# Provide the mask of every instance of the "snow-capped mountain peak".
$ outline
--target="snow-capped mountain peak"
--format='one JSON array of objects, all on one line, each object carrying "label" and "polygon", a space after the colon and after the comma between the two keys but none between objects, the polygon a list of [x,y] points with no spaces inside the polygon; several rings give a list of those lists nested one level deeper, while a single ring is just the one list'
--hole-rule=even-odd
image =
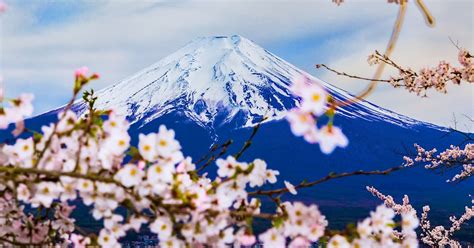
[{"label": "snow-capped mountain peak", "polygon": [[223,36],[199,38],[192,41],[176,52],[132,76],[118,83],[98,92],[99,99],[97,103],[99,108],[113,108],[128,117],[132,123],[144,119],[144,124],[168,112],[175,110],[184,111],[185,115],[202,125],[215,124],[216,117],[222,112],[226,112],[226,116],[222,117],[224,122],[229,121],[238,113],[245,113],[245,126],[251,125],[259,121],[264,115],[272,118],[281,118],[285,110],[291,108],[297,101],[291,97],[288,87],[291,78],[297,74],[297,70],[282,60],[250,41],[240,36],[235,35],[230,37]]},{"label": "snow-capped mountain peak", "polygon": [[[294,66],[245,38],[237,35],[227,36],[204,37],[195,39],[174,53],[128,78],[118,83],[97,92],[98,96],[97,107],[105,109],[113,108],[121,114],[126,115],[133,124],[139,122],[143,125],[161,116],[174,111],[179,111],[193,121],[202,126],[212,128],[238,118],[238,126],[243,127],[253,126],[264,117],[269,121],[283,118],[285,112],[297,104],[297,99],[292,96],[289,89],[289,85],[292,79],[303,74],[310,76]],[[381,119],[404,126],[416,124],[417,121],[380,108],[367,102],[362,102],[343,109],[339,112],[352,118]],[[339,99],[344,99],[350,97],[348,93],[315,78],[311,78],[320,83],[334,96]],[[81,110],[80,103],[77,109]]]}]

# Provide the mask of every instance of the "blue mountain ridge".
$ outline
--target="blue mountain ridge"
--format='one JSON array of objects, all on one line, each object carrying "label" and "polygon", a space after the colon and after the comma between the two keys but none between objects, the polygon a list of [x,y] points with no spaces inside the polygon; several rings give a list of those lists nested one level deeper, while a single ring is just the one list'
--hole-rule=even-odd
[{"label": "blue mountain ridge", "polygon": [[[446,128],[415,120],[392,112],[365,101],[345,107],[336,113],[335,125],[340,127],[349,139],[349,145],[343,149],[338,148],[330,155],[321,154],[318,145],[309,144],[292,134],[287,123],[283,118],[286,111],[298,105],[298,99],[291,95],[289,86],[293,77],[303,74],[320,83],[337,99],[343,100],[352,96],[346,92],[311,76],[241,36],[198,38],[159,62],[116,84],[97,92],[99,108],[112,108],[126,116],[132,124],[130,130],[133,145],[137,144],[138,133],[156,132],[159,125],[164,124],[168,127],[174,129],[186,155],[192,156],[194,161],[206,154],[211,146],[232,139],[233,143],[226,154],[235,154],[252,132],[254,126],[266,117],[251,145],[240,160],[249,161],[258,158],[264,159],[270,168],[280,170],[279,183],[273,187],[282,187],[283,179],[296,184],[305,179],[311,181],[325,176],[332,172],[349,172],[359,170],[382,170],[404,163],[402,156],[414,153],[413,142],[428,148],[436,148],[440,151],[452,144],[462,144],[465,137]],[[417,209],[430,204],[432,224],[449,224],[449,216],[461,214],[470,201],[469,194],[474,194],[474,181],[468,180],[454,184],[445,183],[453,172],[438,175],[419,166],[398,171],[386,176],[357,176],[333,180],[310,188],[300,190],[296,196],[286,196],[282,198],[318,204],[330,223],[330,227],[340,228],[349,222],[355,222],[362,219],[381,202],[366,191],[365,186],[374,186],[384,193],[392,195],[399,202],[405,193]],[[39,131],[41,126],[55,120],[60,108],[26,120],[26,127]],[[462,241],[474,241],[474,227],[470,223],[457,235]],[[80,114],[86,109],[81,101],[77,101],[72,108]],[[216,167],[209,166],[206,171],[214,176]],[[268,200],[262,197],[264,208],[270,209]],[[1,137],[7,138],[8,134],[4,131]]]}]

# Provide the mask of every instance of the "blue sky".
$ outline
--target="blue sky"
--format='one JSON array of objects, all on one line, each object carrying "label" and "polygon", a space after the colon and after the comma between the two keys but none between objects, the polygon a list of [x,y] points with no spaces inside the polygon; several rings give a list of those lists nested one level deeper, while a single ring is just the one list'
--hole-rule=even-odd
[{"label": "blue sky", "polygon": [[[2,35],[1,44],[1,72],[5,80],[4,85],[9,96],[25,91],[35,93],[36,114],[66,103],[70,94],[72,73],[76,67],[86,65],[104,76],[92,86],[99,89],[122,79],[170,54],[189,41],[199,36],[239,34],[250,39],[279,56],[312,74],[354,94],[365,86],[364,82],[341,78],[327,72],[314,69],[315,63],[325,63],[341,70],[370,77],[374,69],[366,64],[367,55],[376,49],[383,50],[390,35],[391,27],[397,12],[397,6],[380,1],[349,1],[338,7],[329,0],[311,1],[184,1],[37,1],[29,0],[7,1],[11,8],[0,18]],[[473,50],[473,2],[468,0],[449,1],[431,0],[426,3],[437,19],[437,26],[433,29],[426,26],[415,4],[410,1],[407,19],[394,55],[396,60],[413,68],[431,65],[443,59],[456,63],[456,50],[447,37],[457,40],[468,49]],[[471,86],[451,87],[449,96],[433,92],[428,99],[422,99],[383,84],[368,100],[382,106],[408,116],[446,126],[451,124],[453,113],[458,116],[462,129],[469,129],[471,125],[462,115],[474,116],[473,90]],[[395,73],[389,70],[386,75]]]}]

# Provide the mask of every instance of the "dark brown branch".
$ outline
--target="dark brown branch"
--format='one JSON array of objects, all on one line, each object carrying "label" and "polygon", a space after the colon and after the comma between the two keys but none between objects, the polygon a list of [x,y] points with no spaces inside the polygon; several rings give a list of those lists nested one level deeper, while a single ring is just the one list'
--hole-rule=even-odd
[{"label": "dark brown branch", "polygon": [[[365,171],[359,170],[359,171],[339,173],[332,173],[320,179],[310,182],[304,181],[294,187],[298,189],[310,187],[319,184],[335,179],[352,176],[361,175],[387,175],[395,171],[397,171],[406,167],[404,164],[399,166],[390,168],[385,170]],[[271,195],[284,193],[288,192],[288,188],[279,188],[281,189],[269,190],[260,190],[247,193],[250,195]]]},{"label": "dark brown branch", "polygon": [[206,163],[196,170],[196,172],[200,172],[210,165],[215,159],[220,157],[226,153],[228,148],[233,142],[232,140],[229,140],[219,146],[214,146],[208,154],[197,162],[195,163],[197,164],[201,162],[218,149],[221,149],[218,155],[216,156],[211,156],[206,162]]}]

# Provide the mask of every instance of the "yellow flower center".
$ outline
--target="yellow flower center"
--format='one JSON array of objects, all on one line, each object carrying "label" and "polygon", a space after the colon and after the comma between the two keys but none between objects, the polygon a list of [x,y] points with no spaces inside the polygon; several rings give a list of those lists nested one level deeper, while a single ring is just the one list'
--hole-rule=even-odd
[{"label": "yellow flower center", "polygon": [[41,191],[45,194],[48,194],[50,191],[48,187],[46,187]]},{"label": "yellow flower center", "polygon": [[320,101],[321,97],[320,94],[316,93],[312,95],[312,100],[313,102],[317,102]]},{"label": "yellow flower center", "polygon": [[150,151],[151,150],[151,146],[150,145],[146,145],[143,147],[144,151]]},{"label": "yellow flower center", "polygon": [[162,140],[164,139],[160,140],[159,145],[162,146],[166,146],[167,144],[166,140]]},{"label": "yellow flower center", "polygon": [[299,116],[300,121],[303,122],[307,122],[308,120],[308,118],[306,114],[303,114]]}]

